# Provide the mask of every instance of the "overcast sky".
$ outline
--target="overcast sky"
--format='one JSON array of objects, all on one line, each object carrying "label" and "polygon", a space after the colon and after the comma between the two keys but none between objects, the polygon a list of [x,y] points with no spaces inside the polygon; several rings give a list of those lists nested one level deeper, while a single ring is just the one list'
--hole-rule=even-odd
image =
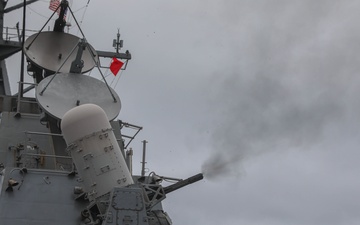
[{"label": "overcast sky", "polygon": [[[154,0],[92,0],[86,8],[87,0],[74,0],[72,7],[90,44],[96,49],[111,51],[118,27],[124,40],[124,50],[128,49],[134,55],[126,70],[115,79],[120,79],[115,87],[122,101],[122,109],[118,119],[145,127],[132,145],[135,151],[134,166],[135,173],[140,173],[141,148],[143,139],[148,140],[147,169],[163,176],[185,178],[203,171],[206,179],[168,195],[163,205],[175,224],[234,225],[349,225],[360,224],[360,153],[358,148],[360,140],[360,30],[358,26],[360,2],[353,0],[251,0],[188,0],[176,1]],[[47,8],[50,1],[44,0],[29,6],[27,23],[29,29],[40,29],[51,12]],[[22,12],[14,12],[4,19],[7,26],[15,26]],[[74,28],[69,29],[71,33],[78,34],[74,21],[69,17]],[[14,4],[23,0],[13,0]]]}]

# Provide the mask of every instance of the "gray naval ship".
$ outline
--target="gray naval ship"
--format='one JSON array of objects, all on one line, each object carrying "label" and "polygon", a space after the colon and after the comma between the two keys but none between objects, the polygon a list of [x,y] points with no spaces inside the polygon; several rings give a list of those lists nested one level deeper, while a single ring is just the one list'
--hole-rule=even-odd
[{"label": "gray naval ship", "polygon": [[[0,23],[1,29],[0,42],[1,46],[0,57],[0,109],[1,113],[0,132],[0,225],[7,225],[121,225],[168,225],[173,223],[162,207],[162,202],[169,193],[203,178],[201,173],[183,180],[177,180],[165,187],[161,185],[163,180],[172,179],[152,173],[145,175],[145,159],[146,141],[143,142],[143,167],[140,175],[132,175],[132,150],[128,147],[142,127],[127,123],[117,119],[121,107],[119,95],[107,84],[105,79],[100,80],[84,74],[96,68],[104,78],[99,66],[99,57],[114,58],[125,61],[124,70],[131,57],[130,52],[121,53],[122,42],[119,33],[113,43],[117,52],[108,52],[96,50],[89,44],[80,28],[82,38],[64,32],[65,23],[64,16],[67,10],[74,15],[66,0],[62,0],[52,15],[56,20],[52,31],[43,31],[45,24],[40,31],[25,39],[25,15],[22,30],[18,27],[19,40],[9,39],[8,29],[4,27],[4,15],[14,10],[22,10],[26,16],[26,6],[38,0],[29,0],[7,8],[7,0],[0,0]],[[18,52],[22,52],[21,68],[18,93],[13,96],[10,92],[9,77],[4,60]],[[33,83],[23,81],[25,69],[33,78]],[[132,135],[126,135],[125,130],[134,131]],[[30,93],[35,97],[24,97]]]}]

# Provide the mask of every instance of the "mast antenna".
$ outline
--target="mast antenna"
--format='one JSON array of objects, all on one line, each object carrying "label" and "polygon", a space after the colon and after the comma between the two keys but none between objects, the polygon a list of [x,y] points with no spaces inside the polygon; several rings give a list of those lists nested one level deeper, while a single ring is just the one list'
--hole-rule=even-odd
[{"label": "mast antenna", "polygon": [[123,46],[123,40],[120,40],[120,30],[118,27],[117,39],[113,39],[113,46],[116,50],[116,53],[119,53],[119,49],[120,51]]}]

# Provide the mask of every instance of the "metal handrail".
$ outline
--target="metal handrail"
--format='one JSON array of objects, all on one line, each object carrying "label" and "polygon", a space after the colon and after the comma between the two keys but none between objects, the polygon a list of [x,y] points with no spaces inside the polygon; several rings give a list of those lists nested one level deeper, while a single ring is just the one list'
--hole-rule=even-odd
[{"label": "metal handrail", "polygon": [[[11,39],[16,39],[20,41],[20,40],[22,36],[22,29],[20,29],[16,27],[3,27],[3,37],[5,41],[11,41]],[[30,29],[25,29],[26,32],[35,33],[36,33],[39,31]],[[31,35],[25,35],[25,37],[29,37]],[[5,35],[5,39],[4,37]]]},{"label": "metal handrail", "polygon": [[51,133],[39,132],[29,131],[25,131],[24,130],[25,134],[30,134],[41,135],[56,136],[62,136],[60,137],[64,136],[61,134]]},{"label": "metal handrail", "polygon": [[[21,96],[22,95],[18,94],[17,97],[17,107],[15,116],[17,117],[20,116],[20,110],[21,102],[28,102],[30,101],[25,100],[21,100]],[[19,86],[18,93],[21,93],[20,92],[20,90],[22,86],[22,84],[31,85],[36,86],[37,85],[36,83],[22,82],[19,81],[18,84],[19,82]],[[35,100],[34,102],[29,102],[31,103],[37,103]]]}]

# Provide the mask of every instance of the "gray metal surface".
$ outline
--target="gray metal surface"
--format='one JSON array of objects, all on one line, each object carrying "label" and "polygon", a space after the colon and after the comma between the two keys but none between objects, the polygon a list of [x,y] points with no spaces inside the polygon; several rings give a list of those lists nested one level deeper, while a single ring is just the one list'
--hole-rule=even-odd
[{"label": "gray metal surface", "polygon": [[[1,225],[57,225],[61,224],[72,225],[79,225],[81,220],[81,210],[86,207],[87,202],[75,200],[73,192],[75,186],[79,186],[79,183],[75,177],[69,177],[66,173],[53,171],[53,172],[29,170],[23,176],[20,172],[20,169],[7,167],[3,172],[0,178],[3,181],[1,185],[2,188],[0,198],[0,217]],[[8,186],[8,181],[11,177],[20,183],[14,187],[12,192],[6,190]]]},{"label": "gray metal surface", "polygon": [[40,82],[36,90],[36,97],[38,102],[45,111],[51,115],[59,119],[62,119],[63,115],[69,110],[75,107],[79,104],[93,103],[101,107],[105,111],[110,121],[117,117],[120,111],[121,105],[120,99],[116,92],[112,89],[111,90],[117,101],[115,103],[106,84],[92,77],[79,74],[57,74],[42,95],[39,94],[49,82],[54,75],[47,77]]},{"label": "gray metal surface", "polygon": [[[71,64],[74,60],[78,51],[78,45],[80,38],[76,36],[66,33],[56,32],[42,32],[39,34],[35,34],[29,37],[25,42],[24,49],[26,55],[31,62],[40,67],[47,70],[51,71],[56,72],[64,62],[65,63],[59,71],[66,73],[70,72]],[[87,47],[83,52],[82,59],[84,62],[84,66],[81,71],[84,73],[91,70],[95,65],[95,62],[99,62],[98,61],[98,57],[96,51],[88,44],[91,49],[91,53]],[[72,51],[72,53],[66,63],[65,60]],[[94,62],[93,58],[96,58]]]},{"label": "gray metal surface", "polygon": [[0,55],[0,60],[3,60],[20,51],[21,49],[21,44],[20,42],[12,41],[8,41],[0,40],[0,50],[1,48]]},{"label": "gray metal surface", "polygon": [[[23,151],[16,152],[11,146],[16,146],[23,145],[25,150],[28,145],[32,145],[35,143],[41,149],[46,150],[46,153],[53,156],[54,152],[51,144],[51,136],[29,134],[25,133],[28,131],[37,132],[49,132],[47,127],[45,125],[41,125],[39,122],[41,115],[37,114],[23,114],[21,118],[14,118],[15,112],[4,112],[1,114],[0,133],[0,162],[6,166],[15,166],[17,162],[22,163],[22,158],[16,158],[16,154],[21,154]],[[38,168],[55,169],[56,167],[56,161],[53,159],[46,159],[42,168],[39,164]]]},{"label": "gray metal surface", "polygon": [[108,210],[106,214],[107,214],[106,220],[104,221],[103,225],[116,225],[120,224],[133,225],[149,225],[148,221],[149,217],[147,216],[146,209],[145,201],[143,195],[142,189],[134,187],[130,187],[126,188],[114,188],[110,198],[110,202]]}]

